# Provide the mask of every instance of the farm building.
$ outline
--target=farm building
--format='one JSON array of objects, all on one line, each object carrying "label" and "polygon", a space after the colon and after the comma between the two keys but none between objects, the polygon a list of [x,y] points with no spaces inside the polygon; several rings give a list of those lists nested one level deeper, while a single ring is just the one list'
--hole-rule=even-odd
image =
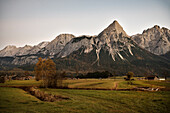
[{"label": "farm building", "polygon": [[148,76],[144,79],[149,80],[159,80],[159,77],[155,75],[150,75],[152,76]]}]

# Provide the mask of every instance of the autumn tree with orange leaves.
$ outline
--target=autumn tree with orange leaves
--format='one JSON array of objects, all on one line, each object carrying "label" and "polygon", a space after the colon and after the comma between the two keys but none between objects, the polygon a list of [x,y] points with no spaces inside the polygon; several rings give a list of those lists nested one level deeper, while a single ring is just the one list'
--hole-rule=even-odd
[{"label": "autumn tree with orange leaves", "polygon": [[62,74],[56,71],[56,65],[50,58],[46,59],[43,59],[40,57],[35,67],[35,77],[37,81],[41,79],[42,81],[42,87],[51,87],[55,88],[58,87],[62,87],[62,83],[63,73]]}]

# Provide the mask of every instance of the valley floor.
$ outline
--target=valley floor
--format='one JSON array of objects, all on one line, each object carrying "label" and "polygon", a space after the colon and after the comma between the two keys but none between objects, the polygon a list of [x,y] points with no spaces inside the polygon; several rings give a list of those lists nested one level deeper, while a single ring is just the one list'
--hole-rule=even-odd
[{"label": "valley floor", "polygon": [[[50,94],[55,94],[71,98],[67,100],[62,100],[51,102],[42,101],[31,95],[23,90],[18,88],[4,87],[0,87],[0,112],[3,113],[55,113],[94,113],[111,113],[115,112],[120,113],[137,113],[141,112],[146,113],[146,112],[153,113],[168,113],[170,110],[170,91],[147,92],[141,91],[128,91],[96,90],[86,90],[64,89],[49,89],[41,88],[40,90],[44,91]],[[112,80],[114,79],[105,79],[101,80],[97,79],[80,79],[78,80],[65,80],[64,82],[68,84],[68,87],[75,88],[79,87],[84,88],[90,87],[97,88],[106,88],[111,89],[116,87],[119,88],[132,88],[138,86],[145,86],[160,87],[169,88],[170,82],[150,81],[134,81],[132,86],[127,84],[127,82],[120,79]],[[33,80],[29,80],[27,81],[15,81],[7,82],[4,84],[0,84],[0,86],[28,86],[37,85],[41,83]]]}]

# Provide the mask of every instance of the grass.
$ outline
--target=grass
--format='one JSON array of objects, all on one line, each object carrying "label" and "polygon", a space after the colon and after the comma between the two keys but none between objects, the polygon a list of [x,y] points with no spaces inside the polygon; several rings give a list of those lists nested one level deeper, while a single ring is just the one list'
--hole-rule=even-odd
[{"label": "grass", "polygon": [[[114,89],[116,86],[117,83],[117,89],[126,89],[138,87],[155,87],[166,88],[170,88],[170,82],[162,81],[154,81],[138,80],[132,81],[132,84],[128,84],[129,81],[126,81],[122,78],[118,77],[117,79],[78,79],[73,80],[71,79],[69,80],[65,80],[64,79],[63,84],[67,84],[69,88],[87,88],[110,89]],[[41,83],[41,81],[29,80],[14,80],[12,81],[8,81],[4,83],[0,83],[0,86],[39,86]]]},{"label": "grass", "polygon": [[170,81],[142,81],[145,83],[153,85],[161,86],[166,88],[170,88]]},{"label": "grass", "polygon": [[0,83],[0,86],[36,86],[40,85],[41,81],[31,80],[13,80],[11,81],[7,81],[4,83]]},{"label": "grass", "polygon": [[98,88],[101,89],[99,88],[106,89],[113,89],[115,87],[114,84],[115,81],[112,79],[80,79],[76,80],[65,80],[64,83],[69,85],[67,86],[70,88]]},{"label": "grass", "polygon": [[[62,100],[54,102],[47,102],[41,101],[35,97],[22,90],[23,89],[4,87],[0,87],[0,113],[49,113],[47,112],[54,113],[111,113],[115,112],[120,113],[137,113],[141,112],[143,113],[147,112],[156,113],[168,113],[170,110],[169,106],[170,104],[170,91],[147,92],[137,91],[116,91],[108,90],[110,91],[102,90],[91,90],[57,89],[39,89],[46,92],[50,94],[54,94],[59,95],[71,98],[68,100]],[[132,81],[132,85],[129,85],[128,82],[123,80],[121,76],[116,79],[87,79],[67,80],[63,80],[64,84],[68,84],[68,87],[73,88],[98,88],[113,89],[116,85],[118,89],[122,89],[138,87],[146,87],[144,86],[153,87],[161,87],[170,88],[170,82],[166,81],[147,81],[143,80],[139,81],[139,80]],[[40,85],[41,81],[29,80],[15,80],[4,83],[4,84],[0,83],[0,86],[36,86]]]},{"label": "grass", "polygon": [[65,100],[53,102],[43,102],[32,96],[24,91],[20,89],[14,88],[2,88],[1,86],[0,91],[1,91],[0,96],[0,112],[4,113],[8,112],[13,113],[39,113],[37,112],[45,113],[49,112],[52,113],[56,112],[69,113],[110,113],[116,112],[121,113],[135,113],[142,112],[163,113],[168,113],[169,109],[170,99],[170,92],[166,91],[162,92],[147,92],[125,91],[113,91],[91,90],[82,90],[60,89],[40,89],[42,90],[49,93],[65,96],[70,98],[69,100]]},{"label": "grass", "polygon": [[153,84],[152,81],[148,82],[150,81],[140,80],[136,80],[131,82],[133,83],[131,84],[129,84],[129,81],[123,81],[119,82],[118,87],[118,89],[125,89],[139,87],[157,87],[164,88],[164,85],[159,84],[159,81],[156,81],[154,82],[158,84]]}]

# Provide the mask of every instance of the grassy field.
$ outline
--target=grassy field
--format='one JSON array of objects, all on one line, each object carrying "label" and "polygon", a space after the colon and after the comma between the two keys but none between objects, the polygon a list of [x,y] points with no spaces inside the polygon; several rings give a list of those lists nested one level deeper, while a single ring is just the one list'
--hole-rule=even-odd
[{"label": "grassy field", "polygon": [[37,112],[42,113],[48,112],[52,113],[56,112],[63,113],[61,112],[68,113],[66,112],[75,113],[111,113],[115,112],[124,113],[136,113],[141,112],[162,113],[166,113],[170,110],[169,106],[170,102],[170,92],[166,91],[162,92],[147,92],[125,91],[113,91],[91,90],[82,90],[60,89],[40,89],[42,90],[49,93],[60,95],[62,95],[70,98],[69,100],[65,100],[53,102],[44,102],[39,100],[33,96],[32,96],[26,92],[20,89],[14,88],[0,88],[1,93],[0,94],[0,111],[1,113],[5,113],[9,112],[12,113],[39,113]]},{"label": "grassy field", "polygon": [[[62,100],[54,102],[50,102],[40,101],[40,100],[21,89],[15,88],[4,87],[0,87],[0,113],[50,113],[79,113],[111,113],[115,112],[120,113],[137,113],[141,112],[146,113],[144,112],[159,113],[168,113],[170,110],[170,91],[147,92],[137,91],[117,91],[107,90],[109,91],[101,90],[88,90],[66,89],[48,89],[41,88],[41,90],[50,94],[55,94],[71,98],[67,100]],[[86,79],[68,80],[64,80],[64,84],[68,84],[68,87],[73,88],[101,88],[112,89],[116,86],[121,89],[139,87],[145,86],[154,87],[161,87],[170,88],[170,82],[161,81],[133,81],[133,85],[129,85],[128,82],[120,78],[115,80],[113,79]],[[26,81],[18,80],[7,82],[4,84],[1,83],[0,86],[35,86],[40,85],[41,81],[38,82],[34,80],[24,80]]]},{"label": "grassy field", "polygon": [[39,86],[41,82],[42,81],[30,80],[13,80],[11,81],[7,81],[4,83],[0,83],[0,86]]},{"label": "grassy field", "polygon": [[[68,86],[70,88],[90,88],[107,89],[115,89],[116,86],[118,90],[119,89],[126,89],[138,87],[153,87],[168,88],[170,87],[170,83],[169,82],[161,81],[154,81],[138,80],[132,81],[132,84],[128,84],[129,81],[125,81],[122,76],[120,79],[120,77],[116,79],[78,79],[72,80],[74,79],[63,80],[63,84]],[[0,83],[0,86],[39,86],[41,83],[41,81],[29,80],[14,80],[12,81],[8,81],[4,83]]]}]

